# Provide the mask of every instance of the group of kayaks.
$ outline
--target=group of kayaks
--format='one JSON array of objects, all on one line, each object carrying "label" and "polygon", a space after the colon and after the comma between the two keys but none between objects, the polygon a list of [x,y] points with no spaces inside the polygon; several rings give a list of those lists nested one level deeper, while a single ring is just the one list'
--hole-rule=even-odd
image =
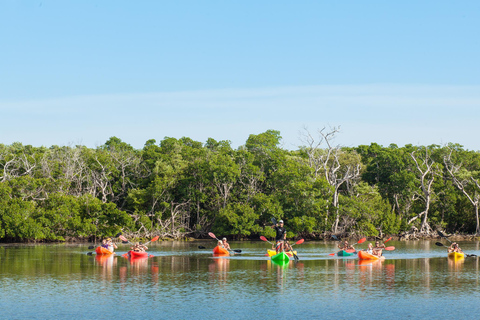
[{"label": "group of kayaks", "polygon": [[[139,252],[131,250],[124,255],[123,256],[127,258],[135,259],[144,258],[148,258],[149,255],[148,252]],[[99,255],[111,255],[115,253],[103,247],[99,246],[95,249],[96,254]]]}]

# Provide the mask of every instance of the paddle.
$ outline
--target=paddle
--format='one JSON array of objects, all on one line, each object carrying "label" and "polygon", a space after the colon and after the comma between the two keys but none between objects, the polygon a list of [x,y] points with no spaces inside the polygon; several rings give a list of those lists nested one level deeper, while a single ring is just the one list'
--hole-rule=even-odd
[{"label": "paddle", "polygon": [[133,245],[133,243],[132,243],[126,238],[122,235],[119,236],[119,238],[123,241],[121,242],[126,242]]},{"label": "paddle", "polygon": [[262,236],[260,236],[260,238],[261,240],[269,243],[273,245],[274,245],[274,244],[266,239],[266,237]]},{"label": "paddle", "polygon": [[[217,240],[218,241],[222,241],[220,240],[211,232],[209,232],[208,235],[213,238]],[[230,250],[236,252],[236,253],[240,253],[243,251],[241,250],[236,249],[234,250],[230,249]]]},{"label": "paddle", "polygon": [[144,244],[145,245],[149,244],[148,243],[157,241],[159,238],[159,236],[155,236],[155,237],[151,239],[151,240]]},{"label": "paddle", "polygon": [[295,262],[298,262],[299,260],[298,256],[297,256],[293,250],[293,245],[298,244],[300,244],[304,242],[304,239],[301,239],[299,240],[293,244],[291,245],[292,249],[291,252],[292,250],[292,254],[295,260]]},{"label": "paddle", "polygon": [[198,246],[199,249],[206,249],[206,247],[202,246]]}]

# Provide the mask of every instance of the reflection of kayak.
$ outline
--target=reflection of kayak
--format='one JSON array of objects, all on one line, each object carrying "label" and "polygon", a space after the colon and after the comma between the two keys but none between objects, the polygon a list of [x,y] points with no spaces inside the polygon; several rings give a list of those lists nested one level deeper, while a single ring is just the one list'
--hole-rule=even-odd
[{"label": "reflection of kayak", "polygon": [[[275,254],[276,256],[276,251],[274,250],[272,250],[268,249],[267,252],[270,257],[274,256]],[[290,257],[294,256],[292,255],[292,251],[289,251],[285,253]],[[297,251],[293,251],[294,254],[297,255]]]},{"label": "reflection of kayak", "polygon": [[289,261],[273,261],[272,259],[271,263],[272,261],[272,265],[281,266],[279,267],[284,267],[284,268],[289,266]]},{"label": "reflection of kayak", "polygon": [[383,256],[379,257],[368,253],[365,251],[358,251],[358,256],[360,260],[383,260],[386,258]]},{"label": "reflection of kayak", "polygon": [[285,252],[281,252],[271,257],[271,260],[278,263],[283,261],[288,262],[290,260],[288,256]]},{"label": "reflection of kayak", "polygon": [[355,254],[355,252],[352,253],[348,252],[344,251],[346,250],[342,250],[336,253],[338,254],[336,255],[341,256],[351,256]]},{"label": "reflection of kayak", "polygon": [[128,256],[131,258],[146,258],[148,257],[148,253],[146,252],[140,252],[132,251],[132,250],[128,252]]},{"label": "reflection of kayak", "polygon": [[95,251],[97,255],[109,255],[113,253],[114,252],[112,252],[107,249],[103,247],[100,246],[96,248]]},{"label": "reflection of kayak", "polygon": [[448,253],[448,258],[456,260],[462,259],[464,258],[464,254],[463,253],[455,252],[450,252],[452,253]]},{"label": "reflection of kayak", "polygon": [[230,254],[228,250],[219,246],[216,246],[213,250],[213,252],[214,254],[225,255],[227,254],[228,255]]},{"label": "reflection of kayak", "polygon": [[95,257],[96,261],[100,264],[105,265],[111,262],[113,263],[115,256],[110,254],[111,255],[103,254],[97,254]]}]

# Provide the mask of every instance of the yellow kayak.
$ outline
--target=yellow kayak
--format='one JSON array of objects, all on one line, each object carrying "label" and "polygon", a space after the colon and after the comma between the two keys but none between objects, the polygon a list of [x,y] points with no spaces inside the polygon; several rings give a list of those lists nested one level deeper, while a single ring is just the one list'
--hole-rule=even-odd
[{"label": "yellow kayak", "polygon": [[464,253],[454,252],[450,252],[452,253],[448,253],[448,258],[456,260],[463,259],[464,257]]},{"label": "yellow kayak", "polygon": [[[271,257],[277,254],[275,250],[272,250],[268,249],[267,252],[269,256],[270,257]],[[292,251],[289,251],[285,253],[290,257],[294,256],[292,255]],[[297,255],[297,251],[293,251],[294,254]]]}]

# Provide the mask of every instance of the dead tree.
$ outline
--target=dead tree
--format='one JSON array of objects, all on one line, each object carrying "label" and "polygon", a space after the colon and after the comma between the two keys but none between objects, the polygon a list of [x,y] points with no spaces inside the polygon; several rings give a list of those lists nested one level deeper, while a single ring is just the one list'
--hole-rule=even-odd
[{"label": "dead tree", "polygon": [[[339,214],[339,191],[341,186],[345,183],[350,184],[359,178],[361,169],[360,162],[349,164],[341,163],[340,156],[344,153],[339,146],[333,146],[332,141],[340,129],[336,127],[331,128],[330,132],[327,132],[325,127],[318,131],[319,138],[315,139],[305,127],[304,139],[308,146],[304,150],[308,156],[309,166],[313,169],[315,178],[318,178],[321,174],[332,187],[332,205],[334,209],[335,221],[332,227],[332,232],[337,233],[340,219]],[[327,144],[325,149],[320,148],[323,144]],[[327,209],[327,220],[329,214]]]},{"label": "dead tree", "polygon": [[[476,222],[476,230],[475,234],[480,235],[479,213],[480,201],[480,184],[478,180],[474,179],[471,175],[467,175],[462,179],[460,174],[460,170],[463,164],[455,165],[452,160],[451,157],[453,151],[451,150],[449,154],[444,157],[444,161],[445,167],[451,177],[454,184],[467,198],[474,207]],[[473,187],[472,192],[467,190],[469,186]]]},{"label": "dead tree", "polygon": [[424,203],[424,210],[408,221],[408,224],[410,224],[417,219],[423,216],[421,225],[420,229],[420,233],[429,234],[433,231],[432,230],[428,222],[428,215],[430,207],[434,193],[432,187],[436,175],[438,171],[438,166],[430,157],[427,146],[425,149],[425,154],[422,156],[417,156],[414,150],[410,155],[413,160],[414,160],[418,174],[420,185],[421,193],[417,193],[418,198],[422,199]]}]

